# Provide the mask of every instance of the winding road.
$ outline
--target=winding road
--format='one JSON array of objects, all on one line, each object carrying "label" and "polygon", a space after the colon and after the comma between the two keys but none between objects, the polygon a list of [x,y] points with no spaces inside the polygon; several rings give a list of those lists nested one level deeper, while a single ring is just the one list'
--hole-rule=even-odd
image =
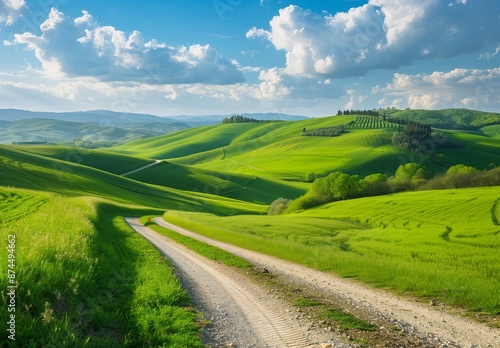
[{"label": "winding road", "polygon": [[[128,224],[159,248],[172,262],[193,293],[189,295],[202,302],[203,311],[216,318],[226,318],[238,335],[230,338],[237,347],[316,347],[320,343],[317,338],[314,343],[308,338],[306,330],[290,320],[290,316],[283,313],[264,291],[246,280],[238,273],[231,273],[231,269],[225,269],[219,264],[211,262],[187,249],[174,243],[139,223],[137,219],[127,218]],[[267,269],[272,273],[279,274],[299,285],[304,284],[319,291],[327,298],[336,298],[350,308],[363,312],[374,319],[383,319],[387,324],[396,320],[413,329],[420,334],[439,338],[441,342],[445,341],[452,342],[452,347],[500,347],[500,330],[482,324],[463,317],[450,314],[443,310],[426,304],[410,301],[381,290],[371,288],[360,283],[322,272],[201,236],[193,232],[169,223],[160,218],[156,218],[155,222],[164,227],[215,246],[241,257],[256,265]],[[213,313],[215,308],[224,311],[222,317]],[[340,341],[335,347],[345,347]],[[328,341],[326,336],[323,341]]]},{"label": "winding road", "polygon": [[241,274],[232,271],[228,268],[207,259],[172,241],[141,224],[137,219],[127,217],[126,222],[136,231],[146,238],[170,259],[173,266],[177,271],[184,287],[190,292],[190,296],[208,319],[216,326],[214,330],[219,336],[222,331],[225,337],[209,338],[210,341],[219,340],[227,341],[225,345],[217,346],[256,347],[291,347],[300,348],[317,346],[306,338],[305,328],[301,328],[295,323],[287,319],[274,299],[257,286],[242,278]]}]

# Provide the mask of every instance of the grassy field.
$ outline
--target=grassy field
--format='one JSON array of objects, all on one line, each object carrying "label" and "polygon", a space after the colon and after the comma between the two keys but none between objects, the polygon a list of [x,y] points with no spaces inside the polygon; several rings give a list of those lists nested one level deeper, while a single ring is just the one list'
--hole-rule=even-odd
[{"label": "grassy field", "polygon": [[[393,145],[391,139],[393,132],[398,128],[376,117],[364,116],[333,116],[329,117],[292,122],[229,124],[204,127],[186,130],[155,138],[129,143],[112,150],[140,157],[168,159],[170,162],[218,172],[251,175],[274,180],[303,181],[308,173],[322,174],[334,171],[340,171],[363,176],[377,172],[393,174],[399,165],[409,162],[418,162],[426,166],[431,173],[445,171],[444,167],[425,156],[421,156]],[[466,147],[462,149],[440,149],[437,153],[443,153],[446,161],[450,165],[462,163],[485,170],[498,156],[498,140],[494,138],[495,128],[486,128],[483,136],[448,130],[447,134],[466,143]],[[353,121],[355,127],[347,127],[342,135],[335,137],[302,137],[303,130],[351,124]]]},{"label": "grassy field", "polygon": [[41,190],[72,196],[92,196],[103,197],[118,202],[164,209],[182,209],[194,211],[209,211],[219,214],[252,213],[262,213],[266,207],[251,203],[201,192],[185,191],[147,184],[82,165],[58,160],[20,151],[8,146],[0,146],[0,185],[21,188]]},{"label": "grassy field", "polygon": [[[164,215],[167,220],[219,240],[406,294],[435,299],[474,311],[500,315],[500,187],[452,190],[411,192],[343,201],[288,215],[266,216],[268,204],[279,197],[296,198],[310,188],[306,178],[338,171],[363,176],[377,172],[392,175],[400,164],[419,161],[432,173],[443,171],[443,167],[424,157],[392,145],[391,137],[395,129],[375,118],[366,116],[335,116],[294,122],[227,124],[188,129],[103,150],[87,150],[57,146],[0,146],[0,216],[2,236],[16,233],[18,296],[18,338],[39,347],[64,342],[76,342],[75,346],[146,346],[197,347],[199,330],[185,294],[158,253],[124,223],[122,216]],[[482,128],[445,132],[449,136],[467,144],[463,149],[439,149],[447,163],[472,165],[481,170],[500,163],[499,125],[489,125]],[[338,137],[302,137],[303,130],[344,125],[354,122],[357,127],[349,127]],[[126,177],[119,175],[150,163],[155,159],[168,160]],[[5,287],[2,291],[2,314],[6,312]],[[0,248],[0,259],[7,260],[7,248]],[[489,123],[492,115],[481,115],[482,123]],[[1,284],[7,283],[6,274],[1,274]],[[465,122],[468,115],[461,113],[459,119]],[[201,252],[206,252],[204,245],[196,245]]]},{"label": "grassy field", "polygon": [[164,215],[166,220],[194,230],[202,234],[237,245],[323,270],[335,272],[344,277],[351,277],[379,286],[427,298],[435,298],[444,302],[474,310],[500,314],[500,227],[498,223],[500,216],[498,205],[500,188],[487,188],[414,192],[344,201],[326,205],[300,213],[281,216],[254,216],[219,217],[208,214],[170,211]]},{"label": "grassy field", "polygon": [[176,164],[164,161],[159,164],[127,176],[129,178],[139,181],[173,188],[183,190],[208,193],[212,194],[260,204],[269,204],[281,195],[291,198],[295,198],[305,193],[307,185],[299,183],[288,182],[261,178],[254,175],[248,175],[228,172],[209,170]]},{"label": "grassy field", "polygon": [[61,146],[13,146],[14,149],[54,159],[83,165],[115,174],[122,174],[136,169],[153,162],[146,158],[141,158],[108,152],[101,150],[91,150],[80,148],[73,148]]},{"label": "grassy field", "polygon": [[[202,347],[198,337],[200,330],[186,294],[181,288],[172,270],[158,251],[140,236],[131,230],[119,216],[128,215],[158,214],[160,210],[148,210],[114,205],[92,198],[72,198],[31,191],[1,188],[0,193],[2,244],[0,259],[6,265],[8,236],[15,235],[16,317],[16,342],[23,342],[23,346],[122,347],[154,346],[163,347]],[[7,272],[1,272],[0,277],[2,299],[6,298]],[[6,301],[2,301],[1,315],[3,324],[8,321]],[[0,336],[3,343],[7,341],[7,331],[3,328]]]}]

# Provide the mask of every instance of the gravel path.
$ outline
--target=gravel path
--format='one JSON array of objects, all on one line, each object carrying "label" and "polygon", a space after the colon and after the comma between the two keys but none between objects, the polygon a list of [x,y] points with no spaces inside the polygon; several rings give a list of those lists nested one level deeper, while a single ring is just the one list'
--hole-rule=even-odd
[{"label": "gravel path", "polygon": [[[267,293],[261,288],[247,279],[241,274],[227,267],[209,260],[176,243],[146,227],[134,218],[126,218],[127,223],[136,231],[146,238],[168,257],[176,270],[183,286],[196,306],[211,323],[204,332],[203,343],[210,347],[252,347],[256,348],[273,347],[317,347],[327,338],[318,338],[318,332],[309,329],[312,327],[296,320],[292,316],[272,294]],[[335,347],[345,347],[341,342]]]},{"label": "gravel path", "polygon": [[239,256],[274,273],[285,277],[299,286],[302,284],[313,288],[322,293],[327,297],[334,298],[343,302],[353,312],[357,314],[363,313],[375,321],[382,319],[385,323],[394,324],[404,332],[420,337],[428,346],[455,347],[500,347],[500,330],[479,323],[460,316],[453,315],[429,305],[400,298],[392,294],[346,279],[336,277],[331,274],[314,270],[269,256],[210,239],[164,221],[162,218],[156,218],[155,222],[162,226],[197,239],[208,244],[213,245]]}]

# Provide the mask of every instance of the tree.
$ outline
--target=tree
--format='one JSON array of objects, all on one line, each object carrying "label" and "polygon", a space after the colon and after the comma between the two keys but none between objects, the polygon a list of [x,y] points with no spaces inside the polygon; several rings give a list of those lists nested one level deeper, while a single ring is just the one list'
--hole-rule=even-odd
[{"label": "tree", "polygon": [[445,179],[445,183],[449,186],[454,188],[458,188],[471,187],[473,178],[477,175],[477,169],[473,167],[464,165],[463,164],[459,164],[448,168]]},{"label": "tree", "polygon": [[379,173],[375,173],[367,176],[359,182],[361,196],[371,196],[385,194],[389,193],[390,189],[388,183],[387,184],[388,179],[387,175]]},{"label": "tree", "polygon": [[409,188],[414,188],[419,185],[425,181],[425,169],[422,165],[415,163],[409,163],[402,165],[400,165],[396,171],[396,180],[403,184],[406,184],[410,186]]}]

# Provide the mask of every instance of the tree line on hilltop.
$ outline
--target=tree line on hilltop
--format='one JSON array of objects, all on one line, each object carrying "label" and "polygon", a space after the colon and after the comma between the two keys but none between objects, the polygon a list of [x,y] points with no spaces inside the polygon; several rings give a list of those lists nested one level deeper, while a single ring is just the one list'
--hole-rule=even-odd
[{"label": "tree line on hilltop", "polygon": [[314,207],[323,204],[331,202],[354,198],[383,195],[403,191],[427,190],[474,187],[495,186],[500,185],[500,166],[489,170],[481,171],[473,167],[461,164],[450,167],[445,174],[440,174],[430,179],[422,164],[408,163],[398,167],[394,176],[389,177],[385,174],[377,173],[369,175],[362,179],[357,175],[351,175],[336,171],[324,177],[317,177],[307,192],[302,196],[294,200],[280,198],[271,203],[267,214],[274,215],[289,213]]},{"label": "tree line on hilltop", "polygon": [[222,121],[223,124],[234,123],[254,123],[263,122],[263,120],[258,120],[253,118],[241,116],[242,115],[232,115],[234,116],[222,118],[224,119]]},{"label": "tree line on hilltop", "polygon": [[337,115],[360,115],[375,116],[379,116],[379,112],[376,110],[354,110],[350,109],[352,110],[338,110]]}]

